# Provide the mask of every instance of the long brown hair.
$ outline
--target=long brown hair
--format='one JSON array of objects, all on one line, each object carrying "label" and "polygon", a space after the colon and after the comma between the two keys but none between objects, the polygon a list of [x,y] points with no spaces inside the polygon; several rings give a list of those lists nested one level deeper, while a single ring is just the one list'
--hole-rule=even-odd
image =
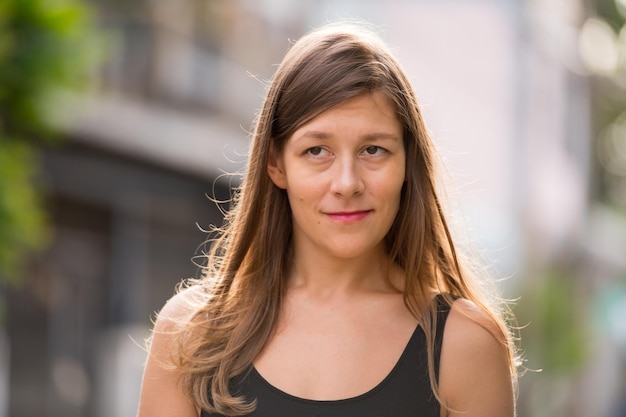
[{"label": "long brown hair", "polygon": [[280,150],[287,139],[300,127],[326,110],[362,93],[381,91],[392,101],[403,128],[406,159],[406,179],[397,216],[385,239],[388,254],[405,272],[404,303],[418,320],[427,336],[430,380],[435,394],[439,399],[434,362],[434,336],[437,314],[428,297],[434,290],[444,294],[449,304],[458,296],[473,301],[496,323],[499,331],[495,335],[508,350],[511,375],[516,376],[512,338],[497,303],[489,302],[474,285],[473,273],[466,268],[457,252],[444,216],[435,180],[435,152],[411,85],[399,64],[375,32],[360,24],[334,23],[310,32],[293,45],[278,68],[270,84],[254,129],[246,172],[222,227],[213,242],[203,277],[194,283],[202,288],[203,298],[192,319],[184,324],[178,336],[180,357],[177,363],[182,373],[182,386],[200,408],[227,415],[242,415],[253,411],[255,404],[231,394],[228,382],[248,369],[267,341],[277,322],[286,290],[286,276],[292,257],[292,223],[290,207],[285,192],[272,183],[267,172],[268,157],[271,145]]}]

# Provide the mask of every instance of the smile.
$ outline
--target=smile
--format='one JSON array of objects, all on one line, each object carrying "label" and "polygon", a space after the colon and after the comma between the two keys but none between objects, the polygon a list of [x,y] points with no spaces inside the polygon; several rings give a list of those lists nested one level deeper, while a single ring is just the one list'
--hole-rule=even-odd
[{"label": "smile", "polygon": [[365,218],[371,214],[374,210],[363,210],[361,211],[337,212],[324,213],[332,220],[339,222],[348,223],[352,223],[357,222]]}]

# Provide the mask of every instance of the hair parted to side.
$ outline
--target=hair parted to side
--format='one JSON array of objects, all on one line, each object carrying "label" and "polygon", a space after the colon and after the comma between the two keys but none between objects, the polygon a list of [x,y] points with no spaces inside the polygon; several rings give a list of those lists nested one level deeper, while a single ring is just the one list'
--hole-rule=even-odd
[{"label": "hair parted to side", "polygon": [[471,300],[498,325],[497,338],[508,351],[511,373],[516,379],[515,348],[499,302],[488,300],[477,288],[473,273],[465,265],[456,251],[437,195],[435,179],[435,151],[425,126],[412,86],[395,58],[373,30],[362,24],[344,22],[326,25],[305,35],[290,48],[272,79],[254,128],[246,172],[217,238],[213,242],[203,277],[192,284],[201,287],[204,297],[192,319],[182,325],[178,334],[179,354],[176,363],[182,374],[182,387],[201,409],[228,415],[245,415],[256,407],[229,391],[229,381],[248,369],[267,341],[278,319],[286,289],[287,274],[292,257],[292,218],[286,193],[271,182],[267,172],[268,155],[273,145],[278,151],[297,129],[323,112],[351,98],[364,93],[380,91],[391,100],[403,128],[406,159],[406,179],[397,216],[385,239],[388,254],[406,273],[404,302],[418,320],[427,336],[430,380],[435,394],[439,399],[434,366],[434,337],[437,316],[434,306],[426,296],[434,290],[446,294],[448,304],[457,296]]}]

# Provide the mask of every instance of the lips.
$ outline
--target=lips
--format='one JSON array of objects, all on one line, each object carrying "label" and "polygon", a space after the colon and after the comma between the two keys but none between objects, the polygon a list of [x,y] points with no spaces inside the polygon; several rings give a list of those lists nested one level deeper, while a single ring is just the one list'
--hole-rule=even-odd
[{"label": "lips", "polygon": [[351,211],[331,212],[325,213],[331,220],[339,222],[348,223],[353,223],[362,220],[370,215],[374,210],[360,210],[358,211]]}]

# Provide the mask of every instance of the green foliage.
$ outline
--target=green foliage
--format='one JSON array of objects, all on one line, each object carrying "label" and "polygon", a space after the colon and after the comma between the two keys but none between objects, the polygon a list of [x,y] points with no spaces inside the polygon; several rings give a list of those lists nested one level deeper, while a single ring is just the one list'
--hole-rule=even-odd
[{"label": "green foliage", "polygon": [[516,314],[521,323],[528,323],[528,328],[521,333],[530,367],[542,369],[549,373],[564,374],[570,374],[580,368],[588,358],[588,349],[587,341],[589,337],[585,321],[587,306],[582,302],[584,298],[578,292],[580,287],[576,281],[576,274],[567,272],[567,268],[555,266],[542,276],[539,282],[533,281],[523,298],[525,308],[516,308]]},{"label": "green foliage", "polygon": [[622,13],[621,14],[615,0],[592,0],[591,2],[592,8],[596,15],[606,20],[615,30],[619,31],[622,26],[626,23],[626,19]]},{"label": "green foliage", "polygon": [[5,133],[21,136],[51,132],[45,120],[45,106],[47,99],[56,89],[81,86],[86,80],[86,71],[94,61],[95,34],[89,25],[90,19],[87,8],[77,1],[61,0],[3,0],[0,4],[0,110],[0,125]]},{"label": "green foliage", "polygon": [[47,121],[47,113],[52,105],[54,95],[59,91],[85,86],[101,52],[88,7],[78,0],[1,0],[0,5],[0,280],[7,280],[18,275],[29,252],[42,248],[46,233],[45,216],[39,190],[36,183],[37,175],[36,144],[53,137],[53,130]]},{"label": "green foliage", "polygon": [[39,195],[33,185],[36,163],[33,151],[27,144],[17,141],[8,141],[0,139],[0,275],[10,279],[14,277],[13,273],[18,270],[24,254],[35,249],[42,248],[46,241],[45,217]]},{"label": "green foliage", "polygon": [[614,64],[601,71],[591,65],[589,67],[593,76],[589,78],[591,102],[590,106],[592,126],[592,134],[595,142],[592,147],[594,159],[593,160],[592,195],[594,199],[620,210],[626,213],[626,198],[623,191],[626,186],[626,172],[623,167],[626,163],[626,154],[622,151],[624,139],[623,128],[626,115],[626,36],[626,2],[622,0],[590,0],[588,4],[589,10],[589,17],[598,20],[611,29],[604,39],[597,38],[597,51],[606,51],[601,54],[615,57]]}]

